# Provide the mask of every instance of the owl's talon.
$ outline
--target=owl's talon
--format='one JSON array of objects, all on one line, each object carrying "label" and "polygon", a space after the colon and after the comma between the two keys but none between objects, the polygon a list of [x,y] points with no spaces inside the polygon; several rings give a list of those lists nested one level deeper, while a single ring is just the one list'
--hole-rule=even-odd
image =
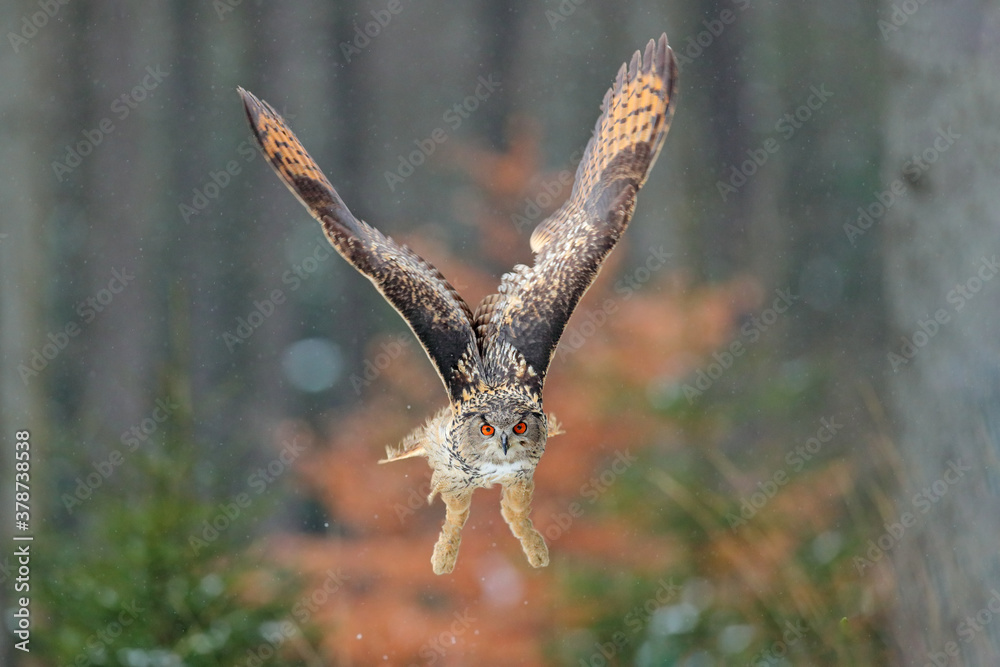
[{"label": "owl's talon", "polygon": [[448,574],[453,571],[457,561],[458,550],[458,546],[446,543],[443,535],[436,545],[431,560],[434,573],[438,575]]},{"label": "owl's talon", "polygon": [[541,535],[537,530],[533,530],[531,534],[526,535],[522,540],[522,548],[527,558],[530,565],[535,568],[544,567],[549,564],[549,554],[547,546]]},{"label": "owl's talon", "polygon": [[532,479],[518,481],[504,486],[501,498],[501,513],[513,533],[520,541],[524,552],[531,566],[536,568],[548,566],[549,561],[548,549],[543,537],[533,525],[529,517],[531,500],[534,486]]},{"label": "owl's talon", "polygon": [[438,540],[435,546],[431,561],[434,572],[439,575],[452,572],[456,563],[461,541],[461,531],[468,517],[472,494],[471,489],[457,493],[442,491],[441,496],[446,505],[446,518]]}]

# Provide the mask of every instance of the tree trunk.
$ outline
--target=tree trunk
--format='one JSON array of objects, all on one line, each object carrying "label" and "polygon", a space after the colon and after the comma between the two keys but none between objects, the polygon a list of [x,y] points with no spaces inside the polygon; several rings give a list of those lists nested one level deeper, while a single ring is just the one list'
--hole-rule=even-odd
[{"label": "tree trunk", "polygon": [[[884,2],[881,25],[887,45],[889,73],[886,156],[881,201],[884,206],[885,275],[892,335],[885,360],[897,428],[897,442],[905,470],[895,507],[898,523],[909,513],[913,520],[891,548],[899,592],[892,630],[901,664],[997,665],[1000,652],[1000,576],[1000,464],[997,445],[1000,428],[1000,337],[997,332],[1000,297],[997,257],[1000,252],[1000,161],[1000,83],[995,74],[1000,58],[1000,9],[996,4],[962,0],[944,5],[912,3],[919,9],[909,15]],[[877,206],[872,206],[874,218],[882,217]]]},{"label": "tree trunk", "polygon": [[[46,396],[56,365],[64,363],[76,341],[65,333],[68,317],[52,318],[46,306],[55,267],[48,228],[59,215],[56,182],[48,158],[55,142],[53,130],[62,114],[61,102],[51,94],[63,72],[54,54],[63,35],[60,28],[50,24],[40,29],[28,22],[36,9],[22,3],[6,3],[0,11],[0,23],[11,30],[5,32],[2,66],[5,92],[0,98],[0,114],[4,127],[4,139],[0,144],[0,163],[6,167],[0,186],[3,214],[0,220],[0,442],[4,443],[0,457],[0,535],[5,545],[0,558],[0,608],[9,609],[21,594],[15,593],[14,580],[18,574],[14,548],[27,544],[36,552],[35,542],[12,542],[11,533],[36,536],[54,501],[44,482],[54,467],[48,463],[52,456],[52,416]],[[15,531],[15,433],[29,431],[31,462],[28,482],[31,489],[28,532]],[[0,664],[13,664],[22,653],[13,646],[22,639],[6,631],[0,634]],[[32,361],[34,351],[41,355]]]}]

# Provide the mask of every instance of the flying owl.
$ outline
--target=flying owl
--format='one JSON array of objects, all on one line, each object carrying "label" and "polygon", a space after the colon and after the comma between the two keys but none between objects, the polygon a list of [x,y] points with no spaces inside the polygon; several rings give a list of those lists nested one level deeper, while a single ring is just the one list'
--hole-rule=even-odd
[{"label": "flying owl", "polygon": [[501,512],[532,566],[543,567],[549,562],[548,547],[529,517],[534,486],[533,475],[549,436],[559,432],[554,420],[542,410],[542,390],[550,361],[569,318],[625,230],[633,214],[637,194],[659,154],[673,114],[677,67],[665,34],[621,66],[615,82],[604,97],[601,114],[580,163],[570,198],[534,230],[529,242],[535,255],[533,266],[518,265],[503,276],[497,293],[486,297],[473,311],[439,271],[404,245],[400,245],[354,215],[275,110],[245,90],[239,89],[250,125],[261,148],[282,180],[321,224],[331,245],[373,283],[408,323],[442,378],[450,403],[413,432],[396,449],[388,448],[386,462],[417,456],[426,457],[433,472],[428,503],[439,493],[446,506],[446,518],[431,559],[435,574],[452,572],[474,490],[502,485]]}]

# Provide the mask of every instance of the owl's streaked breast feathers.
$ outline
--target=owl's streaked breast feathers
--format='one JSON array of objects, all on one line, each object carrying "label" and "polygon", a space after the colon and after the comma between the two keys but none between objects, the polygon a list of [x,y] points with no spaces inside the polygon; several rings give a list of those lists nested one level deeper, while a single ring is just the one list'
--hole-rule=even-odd
[{"label": "owl's streaked breast feathers", "polygon": [[534,473],[549,436],[562,432],[552,417],[542,411],[542,389],[551,358],[570,316],[625,230],[632,215],[636,197],[662,147],[673,114],[677,68],[665,34],[620,68],[615,82],[604,97],[601,114],[581,160],[569,201],[534,230],[529,243],[536,256],[533,266],[518,265],[502,277],[497,293],[484,298],[474,312],[435,267],[355,216],[273,107],[239,88],[250,125],[263,152],[280,177],[319,222],[333,247],[371,281],[406,320],[442,378],[451,402],[405,440],[398,449],[388,449],[386,461],[425,455],[434,471],[431,497],[440,492],[448,513],[432,558],[435,573],[451,572],[457,556],[461,530],[468,515],[472,490],[499,482],[503,487],[501,511],[533,567],[548,564],[548,548],[529,518]]}]

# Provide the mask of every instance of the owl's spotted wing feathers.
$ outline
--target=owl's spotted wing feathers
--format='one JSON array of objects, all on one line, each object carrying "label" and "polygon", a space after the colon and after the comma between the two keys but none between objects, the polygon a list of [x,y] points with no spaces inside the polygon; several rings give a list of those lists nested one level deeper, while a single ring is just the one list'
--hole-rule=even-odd
[{"label": "owl's spotted wing feathers", "polygon": [[643,56],[637,50],[628,65],[623,63],[618,72],[615,84],[606,92],[601,108],[603,112],[598,120],[577,171],[571,197],[562,208],[536,228],[530,240],[532,250],[538,253],[552,240],[568,232],[572,210],[581,209],[594,216],[605,217],[609,206],[629,183],[639,190],[656,159],[667,134],[675,101],[674,92],[677,76],[673,54],[664,33],[658,41],[650,40]]},{"label": "owl's spotted wing feathers", "polygon": [[490,323],[492,320],[494,311],[499,303],[501,303],[501,298],[499,294],[492,294],[486,296],[479,304],[475,310],[473,318],[473,327],[480,345],[480,353],[485,352],[484,346],[487,340]]},{"label": "owl's spotted wing feathers", "polygon": [[399,245],[366,223],[354,217],[333,187],[282,119],[272,107],[241,88],[239,89],[251,127],[264,154],[283,181],[321,224],[328,239],[338,252],[368,278],[409,324],[437,369],[453,401],[458,400],[481,383],[481,363],[469,307],[439,271],[404,245]]},{"label": "owl's spotted wing feathers", "polygon": [[552,355],[569,318],[580,299],[597,276],[603,262],[623,234],[632,215],[636,197],[658,155],[668,130],[673,110],[677,72],[674,57],[664,33],[658,41],[651,40],[642,56],[637,50],[628,66],[622,64],[615,83],[605,95],[602,113],[579,166],[570,199],[532,233],[531,246],[536,255],[533,267],[519,266],[503,277],[497,299],[489,303],[489,325],[480,325],[477,332],[491,341],[504,340],[514,346],[538,374],[536,382],[540,391]]}]

